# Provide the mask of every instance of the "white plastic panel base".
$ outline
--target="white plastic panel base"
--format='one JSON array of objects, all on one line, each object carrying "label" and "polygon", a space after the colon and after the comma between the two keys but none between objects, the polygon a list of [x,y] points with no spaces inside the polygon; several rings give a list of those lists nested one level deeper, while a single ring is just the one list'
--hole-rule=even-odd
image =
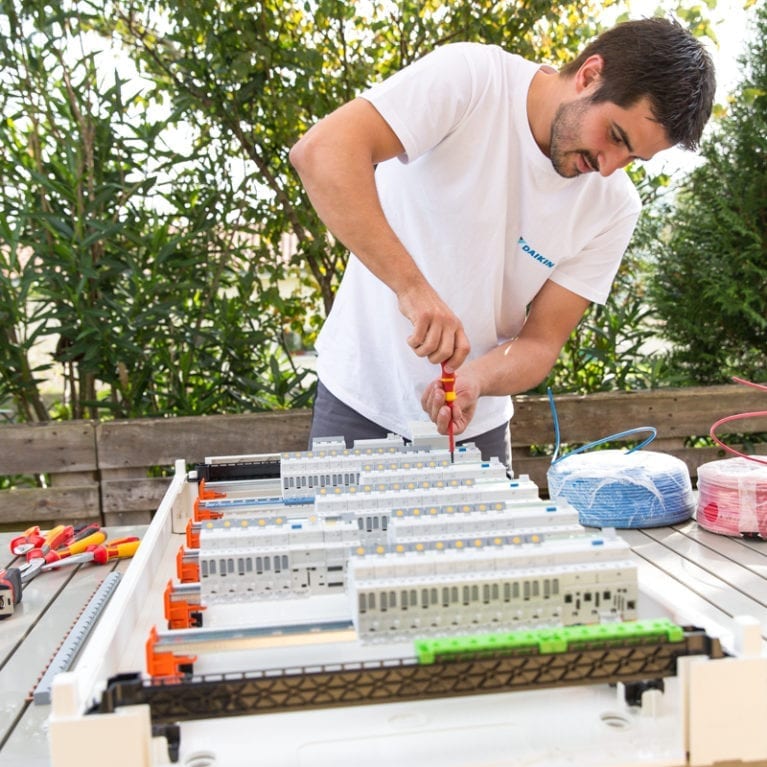
[{"label": "white plastic panel base", "polygon": [[671,679],[657,716],[644,716],[641,708],[630,708],[618,698],[618,691],[607,686],[557,689],[339,709],[331,709],[182,724],[181,766],[192,767],[203,754],[208,754],[207,767],[252,767],[255,763],[276,767],[428,767],[528,766],[553,767],[675,767],[686,764],[676,683]]}]

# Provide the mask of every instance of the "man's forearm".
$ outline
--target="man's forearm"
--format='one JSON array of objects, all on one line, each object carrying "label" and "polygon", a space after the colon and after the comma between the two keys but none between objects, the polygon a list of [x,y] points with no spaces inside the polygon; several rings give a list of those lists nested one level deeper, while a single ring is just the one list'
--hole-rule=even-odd
[{"label": "man's forearm", "polygon": [[523,338],[517,338],[494,349],[482,356],[465,364],[459,371],[459,375],[470,375],[476,377],[481,396],[506,396],[530,391],[544,380],[556,362],[559,351]]}]

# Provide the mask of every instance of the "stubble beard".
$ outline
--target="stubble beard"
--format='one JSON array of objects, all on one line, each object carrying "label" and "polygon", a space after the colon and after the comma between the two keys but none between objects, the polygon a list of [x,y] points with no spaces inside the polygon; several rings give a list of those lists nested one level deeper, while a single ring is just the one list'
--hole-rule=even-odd
[{"label": "stubble beard", "polygon": [[580,139],[580,131],[583,117],[589,108],[591,102],[586,99],[580,99],[564,103],[559,106],[552,121],[550,136],[550,160],[555,171],[564,178],[574,178],[582,174],[576,165],[577,155],[583,155],[594,170],[598,168],[597,160],[588,150],[573,148],[578,146]]}]

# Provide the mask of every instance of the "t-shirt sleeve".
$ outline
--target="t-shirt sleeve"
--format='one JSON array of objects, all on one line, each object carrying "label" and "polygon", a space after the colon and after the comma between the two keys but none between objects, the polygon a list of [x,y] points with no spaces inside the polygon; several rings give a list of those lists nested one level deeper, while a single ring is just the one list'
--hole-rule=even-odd
[{"label": "t-shirt sleeve", "polygon": [[611,286],[625,252],[631,240],[641,208],[639,197],[633,188],[627,194],[624,205],[612,218],[608,226],[595,236],[571,257],[562,259],[550,277],[552,281],[597,304],[605,304],[609,295]]},{"label": "t-shirt sleeve", "polygon": [[404,162],[412,161],[435,146],[457,127],[471,108],[476,84],[482,77],[482,46],[466,43],[457,43],[440,47],[378,84],[361,93],[360,97],[370,102],[382,116],[400,140],[405,150],[405,156],[399,158]]}]

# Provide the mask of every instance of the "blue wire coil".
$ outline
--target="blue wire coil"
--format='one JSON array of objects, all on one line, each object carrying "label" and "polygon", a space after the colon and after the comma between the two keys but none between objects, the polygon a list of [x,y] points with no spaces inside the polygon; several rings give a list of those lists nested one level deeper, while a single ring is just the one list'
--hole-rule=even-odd
[{"label": "blue wire coil", "polygon": [[[689,473],[685,463],[672,455],[648,451],[638,452],[656,437],[655,427],[636,427],[586,444],[560,457],[560,432],[558,416],[552,392],[549,387],[548,395],[555,433],[556,446],[547,474],[549,493],[553,500],[565,499],[578,511],[580,522],[583,526],[625,528],[639,528],[671,525],[685,521],[692,516],[696,505]],[[649,432],[648,436],[637,445],[625,451],[609,449],[588,453],[593,448],[611,441],[635,435],[642,432]]]},{"label": "blue wire coil", "polygon": [[685,463],[676,457],[651,451],[629,452],[618,450],[603,450],[592,453],[569,454],[551,465],[547,473],[550,498],[567,500],[579,513],[579,520],[582,525],[596,527],[637,528],[672,525],[685,521],[692,516],[696,505],[689,474]]}]

